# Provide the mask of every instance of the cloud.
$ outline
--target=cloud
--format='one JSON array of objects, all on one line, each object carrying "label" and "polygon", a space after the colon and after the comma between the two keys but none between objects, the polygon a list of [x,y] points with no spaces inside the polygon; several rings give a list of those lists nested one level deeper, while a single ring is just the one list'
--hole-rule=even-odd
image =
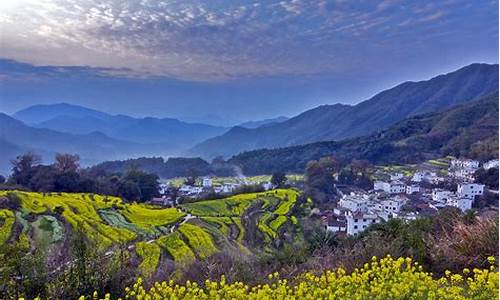
[{"label": "cloud", "polygon": [[[204,1],[186,0],[182,1],[54,0],[15,0],[0,4],[0,35],[1,41],[0,56],[37,64],[80,65],[129,69],[137,76],[165,76],[183,79],[208,81],[260,76],[272,76],[293,74],[300,75],[343,72],[347,69],[359,67],[359,55],[378,56],[382,50],[375,47],[380,41],[392,37],[415,33],[424,34],[427,29],[425,24],[440,19],[453,29],[453,24],[461,20],[457,15],[463,14],[465,0],[436,2],[411,2],[391,0],[373,1],[310,0],[250,1]],[[417,36],[414,41],[400,47],[412,47],[411,43],[419,43]],[[371,51],[360,51],[361,47],[368,47]],[[457,12],[450,15],[442,11]],[[382,49],[388,53],[392,49]]]}]

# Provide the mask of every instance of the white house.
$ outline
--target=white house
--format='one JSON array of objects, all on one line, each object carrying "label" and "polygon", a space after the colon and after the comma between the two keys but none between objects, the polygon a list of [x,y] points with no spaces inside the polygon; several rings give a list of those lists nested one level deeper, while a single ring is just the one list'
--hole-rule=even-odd
[{"label": "white house", "polygon": [[451,161],[451,168],[455,168],[455,169],[459,168],[472,169],[478,169],[479,167],[479,161],[475,160],[467,159],[455,159]]},{"label": "white house", "polygon": [[186,195],[194,195],[198,194],[202,192],[202,187],[197,187],[188,185],[184,185],[180,187],[179,190],[180,193]]},{"label": "white house", "polygon": [[459,183],[457,189],[457,195],[462,197],[466,197],[472,199],[479,195],[483,195],[484,189],[484,185],[475,183]]},{"label": "white house", "polygon": [[336,215],[328,217],[325,223],[325,227],[326,231],[332,232],[335,233],[346,233],[347,229],[347,222],[345,217],[343,216],[334,216]]},{"label": "white house", "polygon": [[453,171],[451,174],[455,177],[459,179],[471,181],[475,180],[473,175],[475,171],[474,169],[461,168]]},{"label": "white house", "polygon": [[401,193],[405,193],[406,189],[406,185],[400,181],[392,181],[390,185],[390,189],[389,193],[394,194]]},{"label": "white house", "polygon": [[266,182],[262,184],[262,188],[263,186],[264,190],[268,191],[266,190],[270,190],[274,188],[274,185],[270,182]]},{"label": "white house", "polygon": [[408,199],[404,196],[397,195],[388,199],[385,199],[381,201],[381,207],[384,211],[392,213],[398,213],[400,212],[402,207],[407,203]]},{"label": "white house", "polygon": [[486,170],[493,168],[498,168],[499,166],[499,160],[497,159],[493,159],[495,160],[486,161],[488,162],[483,163],[483,168]]},{"label": "white house", "polygon": [[374,181],[374,190],[382,190],[388,192],[390,189],[390,183],[383,181]]},{"label": "white house", "polygon": [[392,173],[390,176],[391,181],[403,179],[404,178],[404,174],[402,173],[396,172],[398,173]]},{"label": "white house", "polygon": [[208,188],[212,187],[213,183],[212,179],[208,177],[204,177],[206,178],[203,178],[202,185],[204,188]]},{"label": "white house", "polygon": [[432,192],[432,200],[436,201],[437,202],[441,202],[445,203],[453,194],[453,192],[447,190],[441,189],[433,189]]},{"label": "white house", "polygon": [[433,182],[437,180],[438,178],[437,174],[435,172],[425,171],[419,171],[415,172],[412,178],[412,181],[415,182],[420,182],[424,181],[429,182]]},{"label": "white house", "polygon": [[474,200],[471,198],[456,196],[448,199],[447,204],[449,206],[451,206],[459,208],[463,212],[472,208],[472,205]]},{"label": "white house", "polygon": [[371,214],[359,212],[353,213],[349,212],[346,214],[347,228],[347,235],[355,235],[364,230],[370,225],[380,222],[379,217],[375,214]]},{"label": "white house", "polygon": [[367,205],[369,201],[369,199],[368,195],[352,193],[348,195],[344,195],[339,201],[338,206],[345,209],[349,210],[353,212],[360,211],[364,211],[367,209]]},{"label": "white house", "polygon": [[382,190],[386,192],[387,193],[393,194],[400,193],[405,193],[406,189],[406,185],[400,181],[396,180],[395,181],[391,181],[390,183],[382,181],[375,181],[374,184],[374,190]]},{"label": "white house", "polygon": [[420,188],[419,185],[413,184],[411,185],[407,185],[406,188],[406,194],[412,194],[420,192]]}]

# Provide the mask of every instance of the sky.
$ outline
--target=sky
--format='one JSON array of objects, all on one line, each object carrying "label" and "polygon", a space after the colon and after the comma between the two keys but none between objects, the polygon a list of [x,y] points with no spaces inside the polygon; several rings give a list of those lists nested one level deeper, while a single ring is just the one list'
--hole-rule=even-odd
[{"label": "sky", "polygon": [[474,62],[498,63],[498,1],[466,0],[419,1],[381,0],[358,1],[336,0],[245,1],[239,0],[183,1],[121,0],[1,0],[0,5],[0,111],[11,113],[31,105],[66,102],[85,106],[111,113],[138,116],[177,117],[185,120],[225,123],[293,115],[322,104],[358,103],[385,89],[408,80],[421,80],[454,70]]}]

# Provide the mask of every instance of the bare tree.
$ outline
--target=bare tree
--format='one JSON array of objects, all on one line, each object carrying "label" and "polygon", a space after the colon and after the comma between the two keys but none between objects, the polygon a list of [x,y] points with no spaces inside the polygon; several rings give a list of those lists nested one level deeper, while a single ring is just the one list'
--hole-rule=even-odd
[{"label": "bare tree", "polygon": [[55,157],[55,163],[54,165],[57,170],[61,172],[75,172],[78,170],[79,166],[79,162],[80,158],[78,154],[73,154],[57,153]]}]

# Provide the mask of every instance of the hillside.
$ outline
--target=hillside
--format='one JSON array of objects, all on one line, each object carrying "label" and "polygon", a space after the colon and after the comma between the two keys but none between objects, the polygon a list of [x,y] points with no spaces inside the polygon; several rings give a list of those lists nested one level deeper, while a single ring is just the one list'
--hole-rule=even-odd
[{"label": "hillside", "polygon": [[112,157],[118,159],[132,156],[141,151],[142,145],[110,138],[101,133],[95,132],[80,135],[74,134],[63,133],[52,130],[39,128],[34,128],[26,125],[22,122],[14,119],[8,115],[0,113],[0,139],[4,147],[2,147],[2,154],[5,154],[0,161],[0,171],[5,172],[9,169],[9,160],[15,158],[15,156],[27,151],[34,151],[48,159],[57,152],[74,153],[78,153],[82,158],[82,164],[91,164]]},{"label": "hillside", "polygon": [[257,128],[263,126],[268,126],[274,124],[283,122],[287,120],[288,120],[288,118],[283,116],[278,116],[280,117],[255,121],[248,121],[240,124],[237,126],[252,129]]},{"label": "hillside", "polygon": [[274,149],[267,149],[250,151],[232,157],[228,162],[240,166],[246,175],[263,174],[279,171],[302,172],[308,161],[330,155],[335,155],[348,159],[366,159],[374,163],[412,163],[422,161],[426,159],[448,155],[475,157],[482,159],[498,157],[498,93],[481,99],[455,107],[444,112],[425,114],[408,118],[392,126],[388,129],[372,135],[337,142],[333,141],[313,143],[304,145]]},{"label": "hillside", "polygon": [[498,65],[478,64],[473,64],[450,73],[438,76],[429,80],[416,82],[406,82],[376,95],[370,99],[353,106],[340,104],[320,106],[305,112],[284,122],[255,129],[250,129],[239,127],[234,127],[223,135],[209,139],[199,144],[192,149],[190,155],[201,155],[209,158],[219,155],[230,156],[246,150],[283,147],[323,141],[338,140],[362,136],[384,129],[407,117],[425,113],[441,111],[458,104],[464,103],[490,94],[498,90]]},{"label": "hillside", "polygon": [[224,133],[227,128],[197,123],[187,123],[171,118],[135,118],[123,115],[113,115],[79,106],[65,103],[32,106],[15,113],[13,117],[33,127],[45,128],[61,132],[76,134],[86,134],[97,131],[116,139],[125,140],[137,143],[160,145],[166,150],[173,152],[188,148],[208,138]]},{"label": "hillside", "polygon": [[127,245],[129,250],[135,250],[132,254],[139,262],[139,268],[144,276],[148,277],[155,273],[160,260],[174,262],[180,265],[210,256],[220,251],[235,249],[248,251],[261,250],[272,246],[273,240],[285,238],[278,237],[278,233],[293,229],[295,221],[290,217],[291,211],[297,200],[298,192],[291,190],[280,189],[261,193],[242,194],[223,199],[202,201],[182,205],[178,208],[165,208],[143,204],[127,203],[116,197],[79,193],[54,193],[14,192],[0,191],[0,246],[7,242],[27,238],[30,245],[34,247],[40,247],[41,243],[48,246],[54,256],[64,255],[66,242],[79,229],[91,243],[104,251],[120,245]]}]

